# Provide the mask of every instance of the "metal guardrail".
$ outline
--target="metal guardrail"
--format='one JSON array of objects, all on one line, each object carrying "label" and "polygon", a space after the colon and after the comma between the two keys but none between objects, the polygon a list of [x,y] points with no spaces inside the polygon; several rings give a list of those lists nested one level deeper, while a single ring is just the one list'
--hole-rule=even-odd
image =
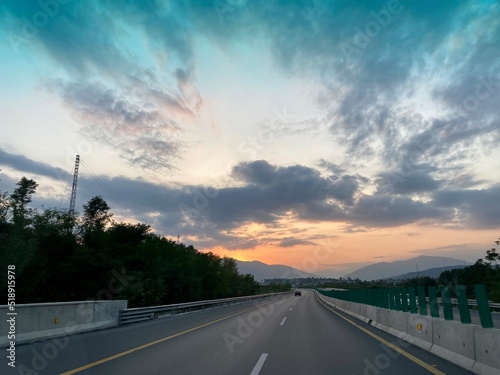
[{"label": "metal guardrail", "polygon": [[244,302],[266,298],[274,296],[286,294],[292,292],[285,292],[281,293],[270,293],[266,294],[240,297],[228,298],[212,300],[207,300],[192,302],[149,307],[133,308],[120,310],[119,321],[119,325],[143,321],[150,320],[169,312],[173,314],[176,313],[195,310],[202,310],[209,307],[214,307]]},{"label": "metal guardrail", "polygon": [[[488,300],[488,304],[492,312],[493,311],[500,311],[500,303],[496,303],[489,301]],[[472,299],[467,299],[469,307],[477,307],[478,305],[476,300]],[[454,298],[451,298],[451,302],[453,306],[457,306],[458,304],[458,299]],[[437,298],[439,306],[442,306],[442,300],[441,298]],[[426,302],[429,303],[429,297],[426,297]]]}]

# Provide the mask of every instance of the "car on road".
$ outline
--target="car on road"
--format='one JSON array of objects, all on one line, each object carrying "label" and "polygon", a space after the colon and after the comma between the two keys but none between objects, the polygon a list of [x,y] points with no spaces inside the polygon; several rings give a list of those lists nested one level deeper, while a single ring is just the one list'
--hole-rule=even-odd
[{"label": "car on road", "polygon": [[295,291],[295,296],[301,296],[301,291]]}]

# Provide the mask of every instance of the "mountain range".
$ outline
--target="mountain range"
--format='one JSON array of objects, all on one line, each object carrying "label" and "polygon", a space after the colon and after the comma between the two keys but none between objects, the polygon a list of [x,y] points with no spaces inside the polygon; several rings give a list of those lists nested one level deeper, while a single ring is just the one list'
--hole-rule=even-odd
[{"label": "mountain range", "polygon": [[[381,262],[368,265],[342,276],[346,278],[366,280],[370,281],[373,280],[393,278],[394,279],[402,279],[423,276],[437,277],[441,272],[451,269],[464,267],[472,264],[472,263],[448,257],[421,256],[409,259],[391,262]],[[309,274],[289,266],[283,265],[269,265],[259,261],[244,261],[236,260],[239,272],[242,274],[252,274],[257,282],[267,279],[281,278],[286,279],[316,277],[326,277],[326,271],[319,272],[316,274]]]},{"label": "mountain range", "polygon": [[463,265],[456,265],[454,266],[450,266],[433,268],[417,272],[412,272],[390,277],[389,279],[397,280],[412,279],[410,278],[425,277],[438,278],[441,273],[445,271],[466,267]]},{"label": "mountain range", "polygon": [[359,269],[344,276],[353,279],[358,278],[362,280],[366,280],[370,281],[379,279],[392,278],[397,275],[401,275],[412,272],[422,275],[423,271],[435,268],[454,266],[460,266],[464,267],[472,264],[472,263],[448,257],[421,256],[405,260],[390,262],[381,262],[366,266]]},{"label": "mountain range", "polygon": [[268,279],[280,278],[285,279],[316,277],[318,277],[314,275],[305,273],[295,268],[283,265],[270,265],[263,263],[259,261],[246,261],[234,260],[236,261],[239,273],[244,274],[252,274],[255,280],[259,282]]}]

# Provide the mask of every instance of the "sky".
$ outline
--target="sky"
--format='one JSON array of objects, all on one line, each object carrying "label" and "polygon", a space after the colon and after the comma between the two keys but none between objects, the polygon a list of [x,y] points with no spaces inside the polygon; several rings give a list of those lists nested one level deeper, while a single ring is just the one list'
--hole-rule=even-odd
[{"label": "sky", "polygon": [[68,208],[75,155],[81,155],[77,201],[77,212],[93,196],[100,195],[108,202],[117,221],[149,223],[157,234],[224,256],[292,266],[305,271],[339,275],[369,263],[406,259],[422,255],[448,256],[471,262],[483,257],[500,235],[500,117],[500,3],[496,1],[275,1],[269,0],[143,1],[7,0],[0,3],[0,191],[12,192],[22,175],[40,183],[32,206]]}]

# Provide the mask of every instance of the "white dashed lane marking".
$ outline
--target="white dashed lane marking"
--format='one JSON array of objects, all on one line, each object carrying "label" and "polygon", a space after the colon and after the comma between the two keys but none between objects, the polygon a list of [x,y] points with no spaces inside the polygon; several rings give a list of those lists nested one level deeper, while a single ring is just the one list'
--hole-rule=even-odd
[{"label": "white dashed lane marking", "polygon": [[268,355],[268,353],[262,353],[262,354],[257,362],[250,375],[258,375],[260,372]]}]

